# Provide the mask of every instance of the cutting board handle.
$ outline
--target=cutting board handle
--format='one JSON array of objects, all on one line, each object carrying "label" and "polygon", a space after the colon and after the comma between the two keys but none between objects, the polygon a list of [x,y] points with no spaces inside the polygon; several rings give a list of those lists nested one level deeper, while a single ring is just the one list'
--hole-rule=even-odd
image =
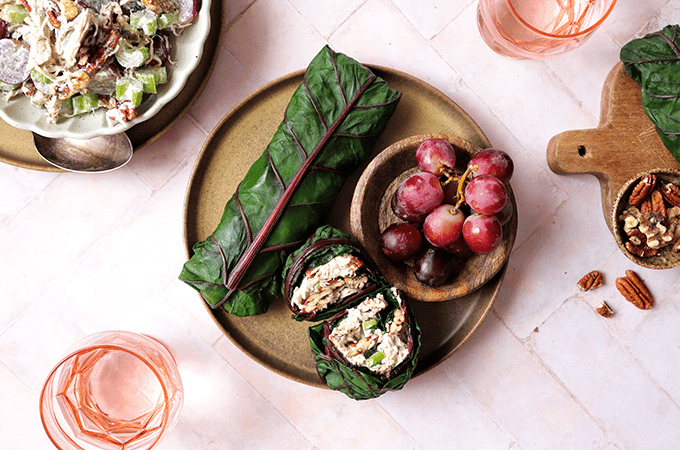
[{"label": "cutting board handle", "polygon": [[602,129],[597,129],[575,130],[564,132],[555,136],[549,141],[547,151],[547,158],[550,169],[557,174],[582,174],[586,173],[594,175],[600,178],[606,175],[602,171],[603,166],[606,166],[607,159],[611,156],[606,148],[607,142]]}]

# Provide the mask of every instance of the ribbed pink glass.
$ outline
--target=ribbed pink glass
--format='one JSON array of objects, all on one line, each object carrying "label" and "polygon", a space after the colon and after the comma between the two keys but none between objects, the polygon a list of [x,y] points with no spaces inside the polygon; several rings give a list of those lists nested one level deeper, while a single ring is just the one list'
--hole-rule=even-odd
[{"label": "ribbed pink glass", "polygon": [[491,49],[504,56],[517,59],[541,59],[559,55],[581,46],[606,19],[614,7],[616,0],[479,0],[477,14],[477,23],[482,38]]},{"label": "ribbed pink glass", "polygon": [[177,422],[183,402],[182,385],[176,361],[169,349],[159,341],[144,335],[122,331],[108,331],[88,336],[69,349],[67,356],[60,361],[47,377],[40,399],[40,413],[42,422],[49,438],[59,450],[144,450],[152,448],[173,429]]}]

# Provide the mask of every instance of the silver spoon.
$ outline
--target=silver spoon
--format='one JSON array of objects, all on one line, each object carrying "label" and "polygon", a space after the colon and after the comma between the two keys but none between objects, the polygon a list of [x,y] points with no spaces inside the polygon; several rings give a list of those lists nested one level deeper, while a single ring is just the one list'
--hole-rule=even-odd
[{"label": "silver spoon", "polygon": [[38,153],[47,161],[55,166],[68,171],[89,173],[110,171],[123,166],[130,160],[133,154],[133,148],[128,136],[124,133],[96,137],[90,139],[48,138],[32,133],[35,147]]}]

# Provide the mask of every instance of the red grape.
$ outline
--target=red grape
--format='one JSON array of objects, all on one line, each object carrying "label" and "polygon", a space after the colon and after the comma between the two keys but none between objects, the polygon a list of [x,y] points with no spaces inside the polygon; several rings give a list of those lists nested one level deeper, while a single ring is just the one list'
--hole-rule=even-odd
[{"label": "red grape", "polygon": [[465,258],[471,255],[471,251],[467,245],[462,235],[457,240],[450,244],[445,247],[445,251],[446,250],[455,257],[460,258]]},{"label": "red grape", "polygon": [[507,201],[507,191],[505,185],[497,178],[491,175],[479,175],[470,180],[465,188],[465,202],[476,212],[489,215],[497,214],[497,212],[501,211]]},{"label": "red grape", "polygon": [[458,184],[458,180],[453,179],[443,185],[444,196],[443,203],[455,205],[458,200],[457,194]]},{"label": "red grape", "polygon": [[482,175],[493,175],[504,183],[508,182],[512,176],[514,169],[514,163],[508,154],[498,149],[485,149],[478,152],[468,163],[468,167],[477,166],[473,171],[473,175],[477,176]]},{"label": "red grape", "polygon": [[492,215],[487,215],[476,213],[467,217],[463,225],[462,235],[468,247],[476,254],[481,255],[485,255],[490,253],[500,245],[502,241],[502,227],[497,217]]},{"label": "red grape", "polygon": [[503,226],[508,223],[512,216],[514,209],[513,203],[507,200],[505,206],[498,212],[495,215]]},{"label": "red grape", "polygon": [[453,170],[455,166],[455,151],[450,143],[443,139],[425,139],[418,147],[416,151],[416,160],[420,170],[438,175],[442,175]]},{"label": "red grape", "polygon": [[4,38],[9,36],[8,29],[8,25],[6,21],[2,19],[0,19],[0,38]]},{"label": "red grape", "polygon": [[386,257],[394,261],[403,261],[413,256],[420,251],[423,242],[421,233],[413,224],[405,222],[390,225],[382,234],[381,239],[381,250]]},{"label": "red grape", "polygon": [[180,23],[188,23],[192,21],[197,15],[201,8],[202,3],[201,0],[179,0],[177,3],[179,12],[178,19]]},{"label": "red grape", "polygon": [[425,219],[423,226],[423,232],[427,240],[433,245],[437,247],[445,247],[456,241],[461,235],[463,223],[465,219],[465,215],[461,210],[450,204],[443,204],[431,212]]},{"label": "red grape", "polygon": [[411,222],[422,222],[429,213],[443,202],[444,193],[440,181],[434,174],[427,172],[417,172],[408,177],[400,184],[392,198],[391,205],[393,212],[401,219]]},{"label": "red grape", "polygon": [[415,276],[418,281],[431,287],[436,287],[445,283],[453,272],[454,264],[450,254],[442,249],[429,247],[419,253],[414,262],[414,272]]},{"label": "red grape", "polygon": [[149,65],[152,66],[165,65],[170,57],[169,49],[164,38],[159,35],[154,35],[152,38],[152,47],[154,50],[154,54],[159,60],[153,59]]}]

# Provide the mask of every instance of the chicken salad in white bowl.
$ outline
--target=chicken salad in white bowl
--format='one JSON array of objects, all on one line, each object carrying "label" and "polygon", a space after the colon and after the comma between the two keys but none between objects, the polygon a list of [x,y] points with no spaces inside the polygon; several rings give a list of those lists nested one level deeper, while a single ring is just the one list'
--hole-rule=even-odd
[{"label": "chicken salad in white bowl", "polygon": [[90,138],[95,136],[119,133],[150,118],[181,91],[190,75],[199,63],[210,27],[209,0],[0,0],[0,117],[14,127],[29,130],[46,137]]}]

